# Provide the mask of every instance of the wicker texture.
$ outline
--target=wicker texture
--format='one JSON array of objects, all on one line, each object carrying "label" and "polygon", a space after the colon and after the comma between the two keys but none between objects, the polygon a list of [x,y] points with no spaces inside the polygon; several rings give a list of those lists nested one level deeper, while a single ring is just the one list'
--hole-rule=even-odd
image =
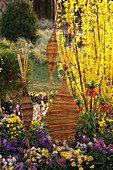
[{"label": "wicker texture", "polygon": [[46,119],[49,132],[53,142],[55,142],[55,139],[61,140],[61,144],[62,144],[64,139],[68,141],[67,142],[69,146],[72,144],[76,130],[77,126],[77,122],[79,117],[79,114],[76,103],[74,102],[73,98],[70,93],[68,88],[66,78],[66,74],[64,74],[62,86],[60,88],[52,103],[49,108],[47,113],[47,117]]},{"label": "wicker texture", "polygon": [[56,24],[54,24],[53,27],[53,32],[49,41],[46,48],[46,53],[48,64],[49,69],[50,73],[50,75],[54,75],[53,74],[55,67],[57,57],[58,53],[58,45],[56,35]]},{"label": "wicker texture", "polygon": [[22,114],[22,119],[24,123],[25,130],[25,134],[28,136],[30,125],[32,120],[33,112],[33,104],[31,98],[28,93],[25,83],[23,85],[22,95],[21,100]]}]

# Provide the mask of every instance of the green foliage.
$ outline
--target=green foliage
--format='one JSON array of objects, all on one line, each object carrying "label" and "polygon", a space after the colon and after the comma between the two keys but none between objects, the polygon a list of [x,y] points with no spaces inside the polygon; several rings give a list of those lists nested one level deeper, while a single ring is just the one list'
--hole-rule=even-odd
[{"label": "green foliage", "polygon": [[79,134],[83,134],[86,135],[86,136],[91,138],[92,140],[94,136],[94,135],[98,133],[99,131],[99,125],[98,123],[99,119],[100,119],[94,111],[91,112],[84,114],[85,113],[81,114],[80,119],[78,122],[78,127],[77,132],[78,130]]},{"label": "green foliage", "polygon": [[2,36],[6,37],[9,40],[16,41],[18,37],[23,37],[27,39],[32,39],[35,33],[37,26],[37,17],[35,13],[32,9],[29,3],[27,3],[23,1],[16,1],[12,3],[9,3],[7,9],[7,10],[2,13],[1,22],[1,32]]},{"label": "green foliage", "polygon": [[35,42],[34,44],[30,41],[31,40],[27,41],[23,38],[18,38],[17,42],[17,46],[19,46],[19,49],[22,43],[22,47],[25,43],[26,41],[27,50],[29,54],[33,60],[42,64],[46,64],[47,62],[46,51],[46,47],[48,43],[50,37],[52,33],[53,32],[49,31],[46,29],[45,31],[41,30],[37,30],[35,34],[36,36]]},{"label": "green foliage", "polygon": [[0,96],[4,97],[8,96],[9,97],[19,97],[22,86],[22,80],[18,73],[20,73],[20,71],[17,58],[17,54],[20,53],[20,52],[16,46],[15,45],[15,44],[10,42],[5,39],[1,40],[0,41],[0,68],[2,68],[2,69],[0,73]]},{"label": "green foliage", "polygon": [[2,96],[7,94],[11,95],[13,94],[21,88],[22,82],[21,84],[21,79],[18,74],[19,72],[19,68],[18,63],[15,53],[7,52],[5,52],[1,54],[0,59],[0,67],[2,67],[2,70],[0,74],[1,74],[0,79],[0,85],[1,83],[0,89],[0,93]]}]

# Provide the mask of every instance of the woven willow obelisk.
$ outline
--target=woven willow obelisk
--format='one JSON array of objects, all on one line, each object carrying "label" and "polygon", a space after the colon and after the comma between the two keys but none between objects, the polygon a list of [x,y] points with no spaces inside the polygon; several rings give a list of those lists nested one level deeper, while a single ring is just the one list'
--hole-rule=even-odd
[{"label": "woven willow obelisk", "polygon": [[[21,99],[22,115],[22,119],[24,124],[26,139],[27,139],[27,143],[29,150],[29,156],[30,154],[30,146],[28,137],[30,125],[32,120],[33,112],[33,104],[31,98],[28,93],[26,85],[26,74],[27,68],[28,54],[26,57],[26,43],[25,46],[25,52],[23,62],[23,66],[22,68],[21,58],[20,60],[20,56],[18,53],[18,58],[19,66],[21,71],[21,75],[23,84],[22,95]],[[31,156],[30,159],[31,161]]]},{"label": "woven willow obelisk", "polygon": [[79,114],[76,103],[74,101],[73,97],[72,97],[68,88],[67,82],[66,79],[66,73],[67,67],[68,66],[64,65],[64,69],[65,73],[64,73],[62,86],[61,86],[48,110],[46,119],[49,132],[53,142],[55,142],[55,139],[60,140],[61,140],[61,145],[63,142],[63,140],[67,140],[67,142],[69,146],[72,144],[76,130],[77,126],[77,122],[79,117]]}]

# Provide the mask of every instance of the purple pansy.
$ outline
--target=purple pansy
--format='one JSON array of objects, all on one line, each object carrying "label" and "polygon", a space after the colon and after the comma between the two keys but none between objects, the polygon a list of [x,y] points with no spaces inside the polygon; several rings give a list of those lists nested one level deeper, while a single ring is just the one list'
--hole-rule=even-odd
[{"label": "purple pansy", "polygon": [[33,145],[34,147],[38,148],[39,147],[36,141]]},{"label": "purple pansy", "polygon": [[40,142],[41,144],[41,145],[45,146],[49,146],[50,142],[47,138],[45,138]]},{"label": "purple pansy", "polygon": [[26,145],[26,139],[23,139],[22,142],[22,144]]},{"label": "purple pansy", "polygon": [[62,157],[58,159],[57,163],[61,165],[62,166],[66,161],[66,159]]},{"label": "purple pansy", "polygon": [[57,157],[57,154],[55,153],[50,155],[52,156],[50,157]]},{"label": "purple pansy", "polygon": [[23,152],[23,148],[22,147],[18,147],[18,149],[22,154]]},{"label": "purple pansy", "polygon": [[37,133],[37,136],[41,138],[44,136],[44,132],[41,130],[40,129]]},{"label": "purple pansy", "polygon": [[9,151],[11,151],[11,143],[5,140],[4,139],[3,144],[4,148]]},{"label": "purple pansy", "polygon": [[50,158],[46,160],[46,164],[49,165],[50,165],[54,164],[53,160]]},{"label": "purple pansy", "polygon": [[22,169],[24,164],[22,163],[24,162],[20,162],[20,163],[15,164],[15,166],[18,170],[18,168],[21,169]]},{"label": "purple pansy", "polygon": [[15,139],[14,140],[13,139],[11,143],[17,146],[18,141]]},{"label": "purple pansy", "polygon": [[31,163],[33,169],[34,167],[34,169],[39,165],[36,163]]}]

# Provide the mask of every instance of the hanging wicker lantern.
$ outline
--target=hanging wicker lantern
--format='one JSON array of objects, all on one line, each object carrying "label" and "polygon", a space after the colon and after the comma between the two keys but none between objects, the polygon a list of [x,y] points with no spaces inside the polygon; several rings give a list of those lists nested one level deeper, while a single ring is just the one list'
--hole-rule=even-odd
[{"label": "hanging wicker lantern", "polygon": [[47,45],[46,49],[46,53],[48,64],[49,69],[50,73],[51,77],[52,76],[54,71],[57,57],[58,53],[58,45],[56,35],[56,24],[54,24],[53,27],[53,31],[50,39]]}]

